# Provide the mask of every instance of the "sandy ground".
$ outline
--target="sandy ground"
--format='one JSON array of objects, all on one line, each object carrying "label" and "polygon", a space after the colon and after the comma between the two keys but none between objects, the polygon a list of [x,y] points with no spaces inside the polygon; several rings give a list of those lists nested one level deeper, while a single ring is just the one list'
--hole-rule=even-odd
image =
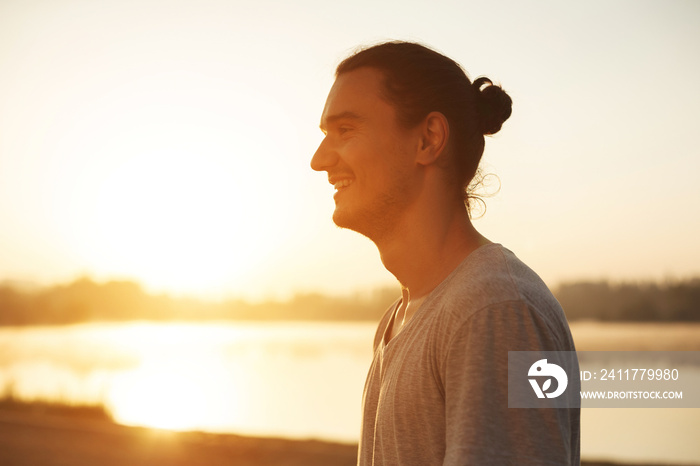
[{"label": "sandy ground", "polygon": [[[350,466],[356,463],[356,446],[310,440],[306,441],[266,438],[254,438],[227,434],[183,433],[117,425],[106,418],[70,409],[46,409],[27,406],[0,406],[0,466],[129,466],[150,465],[167,466],[216,465],[265,466]],[[584,461],[582,466],[615,466],[611,463]]]},{"label": "sandy ground", "polygon": [[68,466],[96,465],[105,466],[170,465],[174,466],[209,465],[261,465],[309,465],[354,465],[356,460],[356,446],[310,441],[252,438],[230,435],[194,433],[180,433],[122,426],[100,419],[86,419],[63,415],[28,412],[24,410],[0,410],[0,466]]}]

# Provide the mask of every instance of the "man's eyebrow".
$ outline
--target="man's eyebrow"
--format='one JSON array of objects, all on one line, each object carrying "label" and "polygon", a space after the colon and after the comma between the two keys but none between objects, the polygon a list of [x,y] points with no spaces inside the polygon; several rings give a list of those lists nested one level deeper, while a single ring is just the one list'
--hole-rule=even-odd
[{"label": "man's eyebrow", "polygon": [[326,117],[321,120],[319,127],[323,130],[327,125],[331,124],[340,120],[348,120],[363,121],[366,119],[353,112],[349,111],[346,111],[335,115],[331,115]]}]

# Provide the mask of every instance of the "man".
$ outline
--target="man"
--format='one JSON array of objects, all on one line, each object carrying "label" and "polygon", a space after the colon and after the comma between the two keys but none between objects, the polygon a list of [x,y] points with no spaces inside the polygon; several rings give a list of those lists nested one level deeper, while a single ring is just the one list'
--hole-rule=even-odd
[{"label": "man", "polygon": [[333,220],[339,227],[352,229],[370,238],[378,247],[382,262],[401,284],[402,296],[381,319],[374,342],[375,354],[363,395],[363,421],[358,460],[359,465],[579,464],[579,411],[575,409],[508,409],[507,392],[507,351],[574,351],[574,346],[563,311],[540,278],[509,251],[479,234],[470,221],[469,206],[473,196],[469,189],[484,150],[484,135],[496,133],[511,113],[511,98],[500,88],[484,77],[472,83],[456,62],[419,44],[391,42],[364,49],[340,63],[321,118],[321,128],[325,136],[311,162],[312,169],[325,172],[336,190]]}]

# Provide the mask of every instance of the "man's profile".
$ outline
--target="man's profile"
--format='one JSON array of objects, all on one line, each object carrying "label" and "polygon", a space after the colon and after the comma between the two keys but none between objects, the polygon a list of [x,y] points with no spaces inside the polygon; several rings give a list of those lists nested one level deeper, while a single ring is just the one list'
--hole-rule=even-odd
[{"label": "man's profile", "polygon": [[575,409],[514,409],[507,406],[507,351],[574,351],[574,344],[561,307],[541,279],[506,248],[483,237],[472,224],[468,209],[473,195],[468,189],[478,169],[484,147],[484,135],[497,133],[511,113],[511,98],[485,77],[471,82],[458,63],[420,44],[393,41],[364,49],[340,63],[320,120],[325,136],[311,162],[312,169],[326,172],[335,189],[334,223],[365,235],[377,245],[383,264],[401,283],[402,297],[382,316],[374,341],[374,358],[363,393],[363,419],[358,465],[579,464],[579,411]]}]

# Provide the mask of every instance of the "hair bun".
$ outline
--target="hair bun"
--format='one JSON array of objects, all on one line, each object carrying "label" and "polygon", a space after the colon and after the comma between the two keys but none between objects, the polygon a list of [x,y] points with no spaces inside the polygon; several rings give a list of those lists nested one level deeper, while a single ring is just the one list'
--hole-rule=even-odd
[{"label": "hair bun", "polygon": [[480,130],[483,135],[489,135],[497,133],[501,128],[503,124],[510,116],[512,112],[512,100],[504,90],[500,86],[494,85],[490,79],[485,77],[480,77],[471,84],[477,93],[477,108],[480,124]]}]

